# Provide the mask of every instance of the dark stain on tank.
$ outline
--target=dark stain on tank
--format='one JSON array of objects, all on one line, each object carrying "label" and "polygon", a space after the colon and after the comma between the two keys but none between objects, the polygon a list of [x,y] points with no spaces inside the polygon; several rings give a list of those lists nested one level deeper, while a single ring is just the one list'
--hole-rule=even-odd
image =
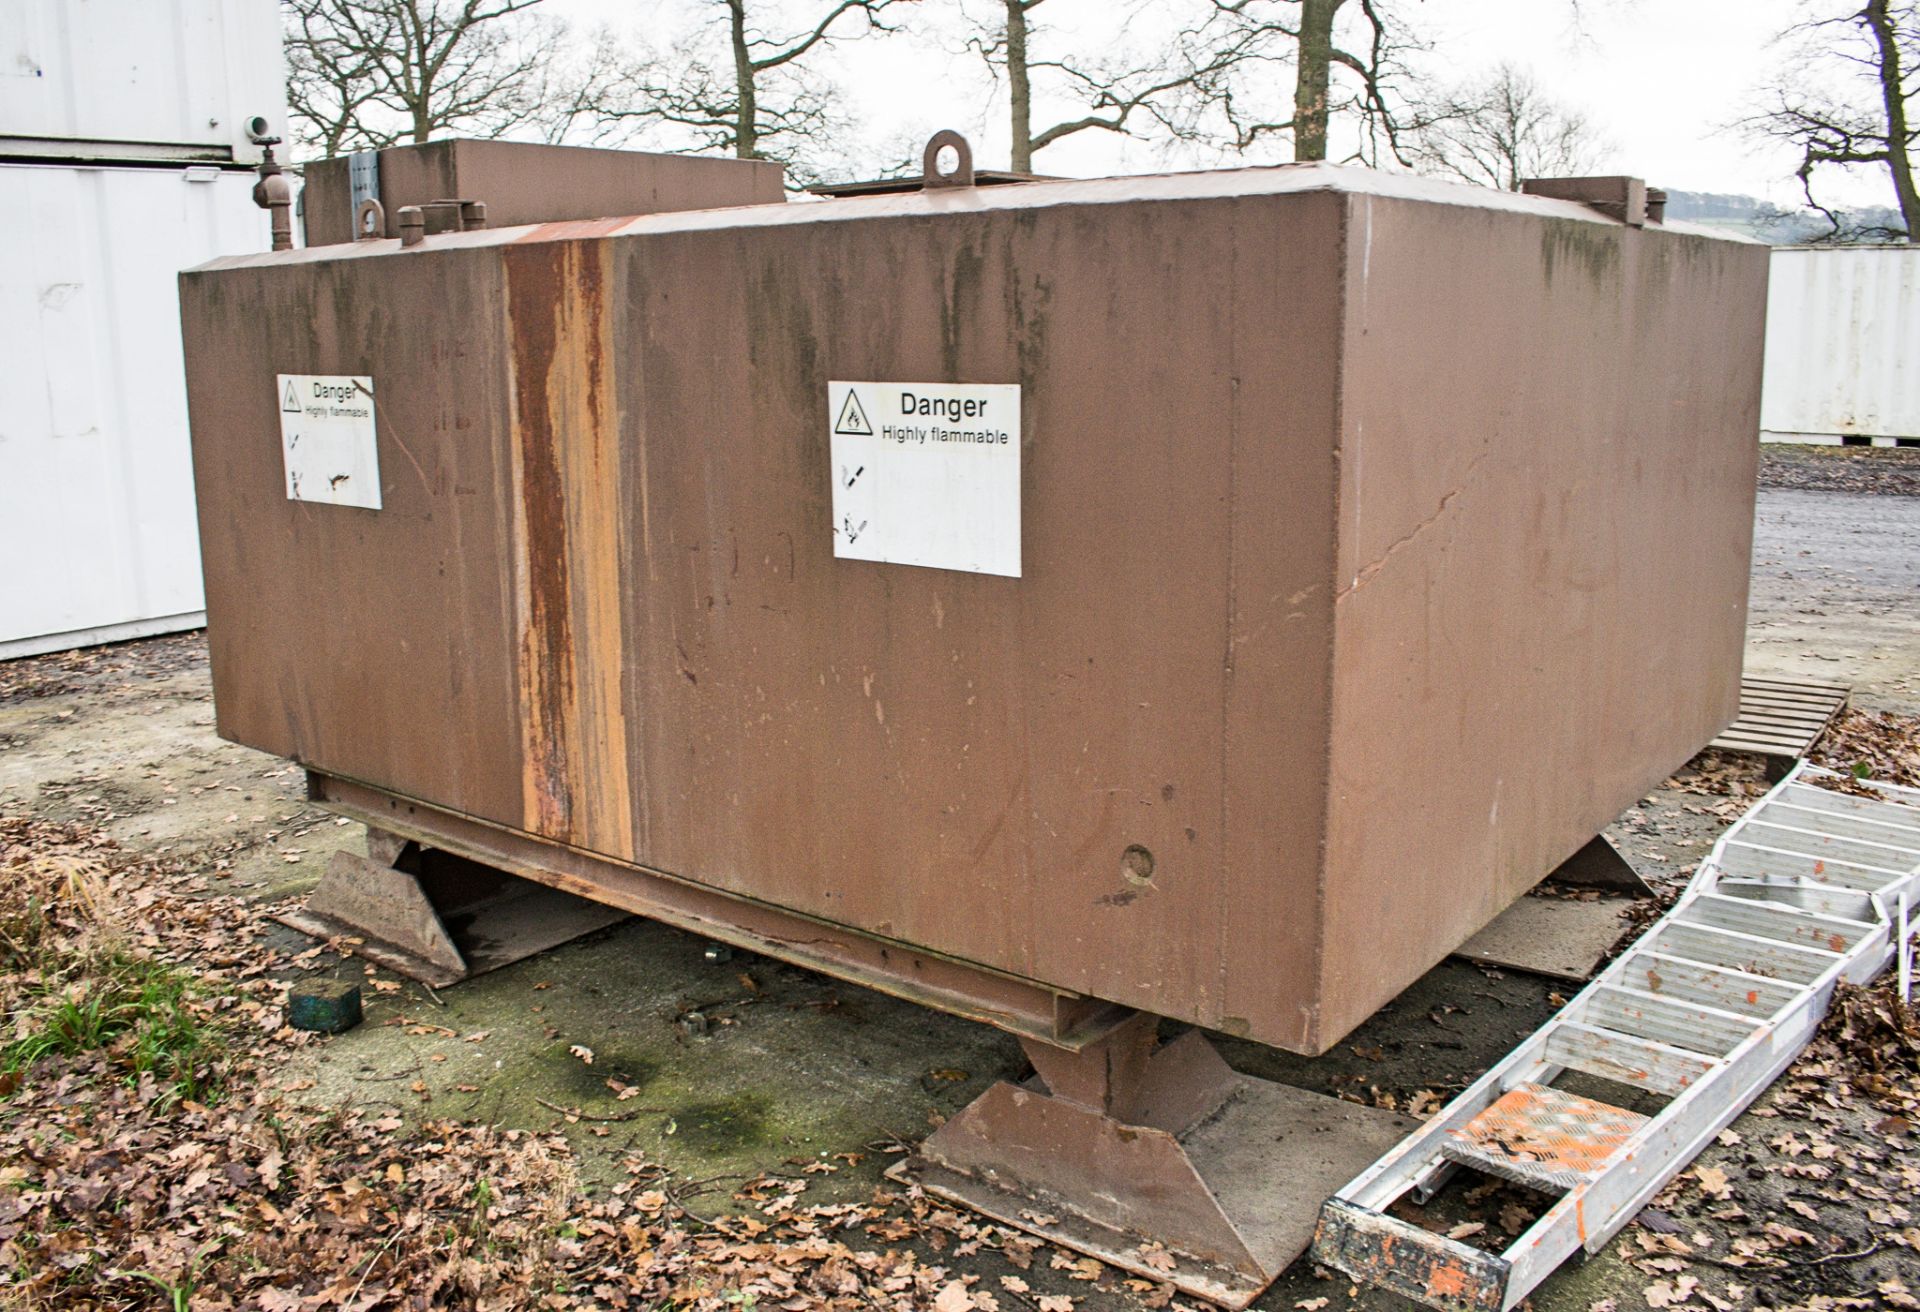
[{"label": "dark stain on tank", "polygon": [[[794,269],[809,269],[810,262],[777,247],[759,263],[746,290],[747,364],[757,385],[771,379],[786,380],[790,388],[781,400],[797,414],[811,414],[825,405],[825,376],[819,339],[815,326],[815,304],[808,296],[821,281],[810,271],[797,276]],[[824,467],[828,457],[824,424],[808,423],[796,427],[797,456]]]},{"label": "dark stain on tank", "polygon": [[962,380],[961,367],[962,338],[965,326],[971,324],[978,326],[981,322],[979,314],[987,260],[976,240],[956,247],[941,303],[942,358],[947,380]]},{"label": "dark stain on tank", "polygon": [[1613,226],[1572,219],[1549,219],[1542,224],[1541,247],[1547,282],[1551,285],[1562,268],[1583,273],[1596,286],[1618,276],[1621,257],[1621,230]]},{"label": "dark stain on tank", "polygon": [[[1022,272],[1007,280],[1008,307],[1014,331],[1020,383],[1025,387],[1034,387],[1044,371],[1049,325],[1049,308],[1053,295],[1052,283],[1043,277]],[[1003,238],[1002,261],[1009,270],[1022,270],[1025,265],[1039,262],[1020,258],[1021,252],[1032,252],[1037,215],[1030,211],[1019,213]]]}]

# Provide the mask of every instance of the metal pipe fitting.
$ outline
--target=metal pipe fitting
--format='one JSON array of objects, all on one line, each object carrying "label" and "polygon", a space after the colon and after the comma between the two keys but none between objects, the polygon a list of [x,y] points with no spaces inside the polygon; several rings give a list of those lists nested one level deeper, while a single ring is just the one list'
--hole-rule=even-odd
[{"label": "metal pipe fitting", "polygon": [[262,137],[263,157],[257,168],[259,178],[251,193],[256,204],[270,213],[271,249],[275,251],[291,250],[294,245],[292,237],[292,210],[293,198],[291,186],[273,155],[273,146],[279,143],[279,138]]}]

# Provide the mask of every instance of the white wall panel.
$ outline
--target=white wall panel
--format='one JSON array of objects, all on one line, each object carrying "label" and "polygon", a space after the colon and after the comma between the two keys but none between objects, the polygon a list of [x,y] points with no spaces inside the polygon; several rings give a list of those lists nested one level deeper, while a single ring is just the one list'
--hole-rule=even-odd
[{"label": "white wall panel", "polygon": [[10,136],[231,146],[237,162],[256,163],[259,153],[246,138],[245,119],[257,115],[268,119],[274,135],[285,135],[284,70],[275,0],[0,0],[0,132]]},{"label": "white wall panel", "polygon": [[1882,247],[1782,248],[1772,254],[1761,427],[1766,436],[1920,438],[1920,246]]},{"label": "white wall panel", "polygon": [[0,429],[0,657],[190,624],[202,605],[176,286],[177,271],[218,255],[266,248],[267,218],[250,201],[251,175],[232,171],[0,165]]}]

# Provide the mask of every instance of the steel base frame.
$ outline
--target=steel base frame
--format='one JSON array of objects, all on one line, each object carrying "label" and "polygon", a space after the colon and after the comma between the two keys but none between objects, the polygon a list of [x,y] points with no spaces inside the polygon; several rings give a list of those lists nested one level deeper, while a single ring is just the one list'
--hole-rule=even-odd
[{"label": "steel base frame", "polygon": [[308,799],[376,830],[599,903],[653,919],[710,939],[808,968],[1071,1051],[1102,1038],[1133,1013],[1130,1009],[825,921],[636,864],[624,862],[459,813],[340,776],[308,770]]}]

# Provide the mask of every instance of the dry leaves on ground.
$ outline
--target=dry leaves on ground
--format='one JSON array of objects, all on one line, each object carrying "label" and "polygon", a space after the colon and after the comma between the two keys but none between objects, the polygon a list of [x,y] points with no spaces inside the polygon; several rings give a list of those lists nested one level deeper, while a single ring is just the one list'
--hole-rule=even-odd
[{"label": "dry leaves on ground", "polygon": [[[309,1109],[290,1100],[274,1074],[290,1046],[315,1041],[283,1025],[284,986],[268,973],[290,963],[261,942],[264,908],[209,894],[193,871],[135,858],[82,826],[0,818],[0,984],[10,1014],[29,1018],[49,969],[81,977],[95,957],[134,954],[149,967],[189,975],[206,1017],[226,1038],[219,1098],[170,1097],[156,1073],[131,1074],[114,1046],[40,1057],[0,1101],[0,1304],[52,1310],[182,1306],[285,1312],[321,1309],[681,1308],[685,1311],[920,1308],[1072,1312],[1077,1296],[1042,1293],[1009,1276],[997,1292],[933,1260],[993,1250],[1019,1270],[1033,1269],[1041,1242],[940,1206],[916,1192],[824,1206],[804,1206],[806,1179],[762,1176],[736,1193],[737,1215],[701,1220],[679,1206],[680,1186],[644,1159],[626,1160],[627,1179],[595,1197],[576,1187],[565,1137],[438,1120],[412,1125],[373,1109]],[[1072,1254],[1065,1279],[1104,1289],[1114,1272]],[[1169,1286],[1130,1281],[1148,1307],[1180,1307]]]}]

